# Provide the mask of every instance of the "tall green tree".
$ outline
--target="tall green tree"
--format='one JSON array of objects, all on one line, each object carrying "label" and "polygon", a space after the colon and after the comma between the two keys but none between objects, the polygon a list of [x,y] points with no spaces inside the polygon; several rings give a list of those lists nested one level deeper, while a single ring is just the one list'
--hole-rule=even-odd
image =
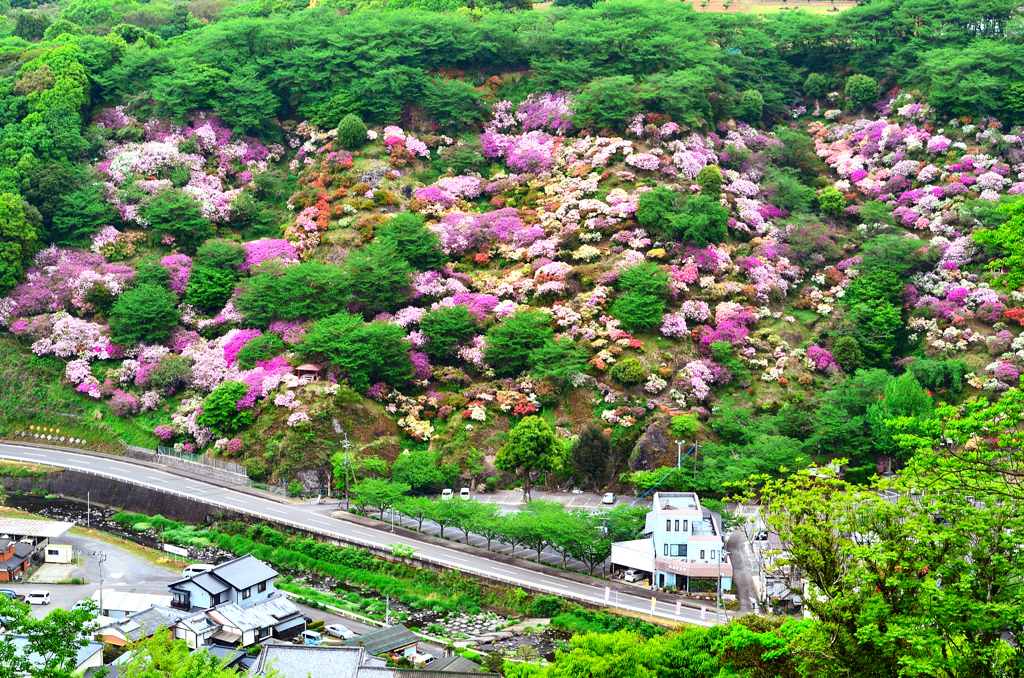
[{"label": "tall green tree", "polygon": [[531,474],[538,471],[543,472],[561,469],[567,456],[567,444],[555,436],[554,432],[543,418],[531,415],[524,418],[510,431],[508,441],[498,452],[495,459],[496,468],[517,474],[522,470],[524,485],[524,496],[528,501],[530,497]]},{"label": "tall green tree", "polygon": [[2,193],[0,197],[0,294],[5,294],[16,285],[20,283],[26,267],[30,265],[35,254],[39,235],[35,228],[27,222],[19,196],[9,193]]},{"label": "tall green tree", "polygon": [[427,342],[424,348],[431,358],[440,359],[450,358],[455,350],[461,345],[466,343],[476,335],[477,330],[475,321],[467,307],[461,306],[443,307],[423,316],[420,321],[420,328],[427,337]]},{"label": "tall green tree", "polygon": [[376,239],[366,248],[351,253],[344,263],[345,287],[350,297],[350,301],[357,306],[366,318],[371,318],[382,312],[394,312],[410,295],[409,277],[411,270],[409,264],[400,255],[395,243],[390,240]]},{"label": "tall green tree", "polygon": [[550,325],[550,318],[545,314],[535,311],[517,312],[502,323],[490,329],[487,334],[487,346],[485,350],[485,360],[499,376],[514,376],[533,367],[532,358],[533,352],[553,342],[554,333]]},{"label": "tall green tree", "polygon": [[124,345],[136,345],[141,343],[156,344],[166,342],[179,318],[176,306],[177,300],[168,289],[149,284],[143,284],[133,288],[122,294],[113,306],[110,326],[115,340]]},{"label": "tall green tree", "polygon": [[383,382],[393,386],[402,386],[413,377],[413,369],[403,328],[391,323],[383,322],[363,323],[358,317],[342,312],[317,322],[310,328],[301,344],[297,345],[296,351],[306,359],[323,359],[340,369],[354,389],[361,392],[367,390],[372,383]]},{"label": "tall green tree", "polygon": [[588,422],[572,445],[572,460],[574,470],[586,479],[595,491],[603,483],[607,473],[611,452],[610,442],[601,428],[592,422]]},{"label": "tall green tree", "polygon": [[436,233],[424,227],[424,216],[408,212],[402,212],[382,223],[376,232],[376,239],[392,245],[397,255],[405,260],[416,270],[425,271],[439,268],[447,263],[447,259],[440,248],[440,242]]}]

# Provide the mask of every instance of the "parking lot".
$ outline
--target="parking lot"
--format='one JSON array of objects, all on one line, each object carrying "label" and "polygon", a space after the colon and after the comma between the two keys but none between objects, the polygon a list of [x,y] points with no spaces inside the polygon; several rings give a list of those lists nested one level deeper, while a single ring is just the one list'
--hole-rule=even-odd
[{"label": "parking lot", "polygon": [[35,618],[43,618],[54,607],[69,609],[80,600],[90,597],[100,589],[100,552],[107,557],[102,566],[103,588],[127,592],[167,595],[169,584],[181,578],[181,568],[157,565],[130,551],[87,536],[69,533],[57,539],[55,543],[70,544],[80,556],[78,566],[69,572],[70,576],[84,580],[85,584],[34,583],[30,580],[24,583],[14,583],[0,582],[0,588],[12,589],[22,597],[32,590],[49,590],[51,602],[49,606],[34,605],[32,611]]}]

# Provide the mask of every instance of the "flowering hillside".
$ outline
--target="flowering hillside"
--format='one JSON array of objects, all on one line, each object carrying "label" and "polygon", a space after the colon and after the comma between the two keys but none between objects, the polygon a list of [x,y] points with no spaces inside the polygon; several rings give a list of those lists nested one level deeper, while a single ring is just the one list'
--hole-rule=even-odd
[{"label": "flowering hillside", "polygon": [[[878,116],[847,117],[838,109],[808,115],[801,105],[773,133],[733,120],[699,132],[652,113],[628,118],[623,136],[580,133],[569,92],[534,93],[517,103],[498,99],[480,132],[456,137],[392,126],[368,129],[353,115],[326,131],[308,123],[280,128],[282,143],[270,144],[231,131],[217,116],[195,113],[183,125],[139,116],[128,106],[103,109],[93,124],[102,145],[94,165],[109,217],[84,248],[48,245],[0,305],[0,322],[32,355],[62,361],[61,382],[114,417],[129,417],[162,445],[241,458],[255,477],[275,480],[322,466],[332,450],[306,442],[332,434],[334,419],[390,462],[401,449],[428,447],[474,482],[502,474],[497,452],[518,420],[537,414],[566,442],[595,426],[609,442],[597,461],[582,452],[552,468],[560,479],[599,486],[627,477],[643,488],[659,465],[674,465],[676,437],[704,441],[699,478],[672,478],[680,486],[721,493],[722,483],[812,456],[842,456],[864,475],[900,457],[884,420],[981,391],[1000,392],[1019,383],[1024,345],[1013,328],[1024,324],[1023,298],[999,258],[1017,211],[996,208],[1024,191],[1024,141],[993,120],[939,119],[919,95],[897,91],[876,105]],[[296,371],[304,363],[315,363],[320,374]]]}]

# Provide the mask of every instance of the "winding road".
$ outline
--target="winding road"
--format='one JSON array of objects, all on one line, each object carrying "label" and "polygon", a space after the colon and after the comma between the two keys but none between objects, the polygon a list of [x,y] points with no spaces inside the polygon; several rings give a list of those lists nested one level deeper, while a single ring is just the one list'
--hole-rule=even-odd
[{"label": "winding road", "polygon": [[660,600],[652,611],[652,597],[633,593],[619,582],[607,582],[612,587],[610,600],[606,600],[606,583],[596,579],[592,585],[560,577],[556,569],[549,575],[418,539],[408,534],[392,534],[379,531],[341,519],[312,512],[305,506],[274,499],[246,490],[234,489],[196,478],[160,470],[151,465],[99,454],[7,443],[1,443],[0,459],[47,465],[103,477],[203,502],[210,505],[286,525],[356,545],[388,549],[389,544],[399,544],[416,549],[416,558],[448,568],[457,568],[462,572],[569,599],[690,624],[709,626],[716,624],[716,609],[709,606],[703,620],[701,610]]}]

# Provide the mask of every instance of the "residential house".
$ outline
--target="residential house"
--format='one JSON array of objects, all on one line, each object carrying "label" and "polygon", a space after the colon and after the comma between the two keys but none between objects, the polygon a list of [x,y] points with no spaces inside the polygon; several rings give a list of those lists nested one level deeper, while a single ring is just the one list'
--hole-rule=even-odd
[{"label": "residential house", "polygon": [[102,589],[102,597],[98,589],[91,598],[97,603],[97,608],[100,615],[118,619],[122,619],[132,616],[149,609],[154,606],[165,607],[170,606],[172,598],[167,595],[133,592],[114,589]]},{"label": "residential house", "polygon": [[[91,641],[86,645],[78,649],[77,655],[73,661],[73,665],[68,673],[75,674],[82,673],[91,668],[101,667],[103,663],[103,655],[104,643],[96,641]],[[25,656],[28,644],[28,635],[14,634],[13,640],[16,656]],[[45,662],[43,657],[31,653],[28,657],[31,664],[38,668],[42,668]],[[5,636],[0,633],[0,640],[5,640]]]},{"label": "residential house", "polygon": [[305,618],[299,609],[289,598],[279,594],[272,598],[244,607],[232,602],[224,603],[206,611],[206,615],[221,627],[211,635],[215,643],[247,647],[270,638],[281,639],[288,639],[305,630]]},{"label": "residential house", "polygon": [[21,581],[32,563],[32,556],[34,552],[33,544],[29,543],[0,539],[0,581]]},{"label": "residential house", "polygon": [[206,652],[217,657],[222,660],[224,668],[233,668],[243,673],[249,671],[255,664],[258,658],[250,656],[247,652],[224,646],[206,646],[193,651],[196,652]]},{"label": "residential house", "polygon": [[278,594],[272,581],[277,577],[277,572],[250,554],[220,565],[212,569],[172,583],[170,589],[172,597],[171,606],[183,610],[198,610],[211,608],[224,603],[234,603],[243,608],[271,598]]},{"label": "residential house", "polygon": [[75,524],[68,522],[0,517],[0,581],[11,581],[20,580],[28,570],[43,561],[45,550],[51,540],[59,537],[66,533]]},{"label": "residential house", "polygon": [[359,678],[361,669],[373,667],[386,667],[386,661],[372,656],[364,647],[341,647],[271,644],[263,648],[253,673],[258,676],[266,675],[272,668],[283,678],[306,678],[311,675],[317,678]]},{"label": "residential house", "polygon": [[651,537],[613,544],[611,561],[615,569],[631,568],[650,574],[651,585],[658,588],[684,590],[688,592],[714,592],[718,589],[720,577],[722,590],[731,588],[732,566],[723,550],[722,520],[720,515],[701,506],[699,498],[694,492],[660,492],[654,494],[653,510],[646,515],[645,532]]},{"label": "residential house", "polygon": [[171,629],[188,614],[184,612],[160,605],[153,605],[149,608],[136,613],[126,619],[117,620],[113,623],[101,626],[96,632],[96,636],[104,642],[116,646],[122,646],[152,637],[160,628]]}]

